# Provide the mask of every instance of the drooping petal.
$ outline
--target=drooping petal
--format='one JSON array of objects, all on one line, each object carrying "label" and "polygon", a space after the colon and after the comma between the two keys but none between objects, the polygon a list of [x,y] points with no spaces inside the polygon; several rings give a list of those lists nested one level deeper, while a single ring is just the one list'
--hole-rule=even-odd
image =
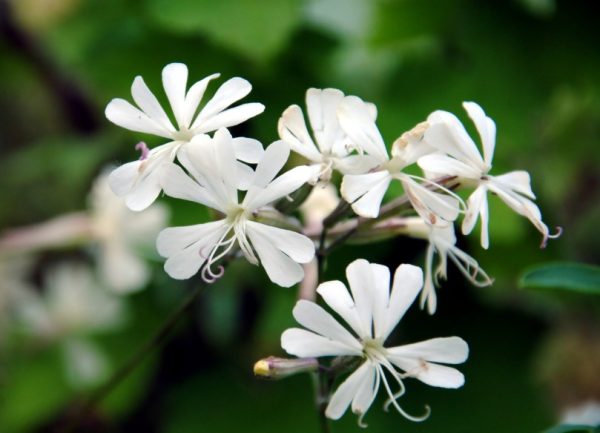
[{"label": "drooping petal", "polygon": [[359,175],[345,175],[342,182],[341,189],[341,193],[345,200],[352,203],[352,208],[358,215],[369,218],[374,218],[378,216],[383,197],[392,179],[392,177],[387,170]]},{"label": "drooping petal", "polygon": [[458,217],[459,211],[459,203],[458,199],[452,196],[433,191],[418,183],[406,175],[396,175],[401,181],[405,191],[413,207],[421,217],[432,225],[440,226],[444,226],[453,221]]},{"label": "drooping petal", "polygon": [[310,301],[304,300],[299,300],[296,304],[293,310],[293,316],[299,323],[309,330],[332,340],[341,342],[350,347],[360,354],[362,351],[362,346],[354,336],[334,319],[335,318],[318,305]]},{"label": "drooping petal", "polygon": [[291,328],[284,331],[281,337],[281,347],[288,353],[300,357],[340,356],[356,356],[361,355],[355,349],[341,342],[332,340],[304,329],[296,328]]},{"label": "drooping petal", "polygon": [[343,130],[354,144],[368,154],[377,157],[382,163],[389,159],[384,141],[373,119],[365,102],[355,96],[346,96],[343,101],[339,104],[337,113],[340,125]]},{"label": "drooping petal", "polygon": [[165,128],[156,121],[148,116],[130,103],[123,99],[117,98],[110,101],[105,110],[105,115],[109,121],[128,130],[156,135],[170,139],[172,136],[172,132]]},{"label": "drooping petal", "polygon": [[278,132],[281,139],[289,145],[291,149],[300,154],[309,160],[315,162],[320,162],[321,158],[320,153],[312,139],[309,133],[300,107],[296,105],[290,105],[283,113],[278,122]]},{"label": "drooping petal", "polygon": [[463,106],[474,123],[477,129],[481,139],[483,149],[484,161],[487,166],[491,168],[494,153],[496,134],[496,126],[494,121],[486,115],[482,108],[476,102],[463,102]]},{"label": "drooping petal", "polygon": [[421,268],[407,264],[402,264],[395,271],[387,315],[386,328],[378,337],[384,340],[386,339],[412,304],[419,293],[423,285],[423,273]]},{"label": "drooping petal", "polygon": [[358,393],[361,386],[365,386],[365,379],[372,375],[372,371],[375,367],[368,361],[366,361],[341,383],[332,396],[325,413],[328,418],[333,419],[340,419],[352,401]]},{"label": "drooping petal", "polygon": [[[298,264],[298,259],[302,259],[302,263],[307,263],[311,259],[314,252],[314,246],[308,238],[301,240],[298,236],[302,237],[302,235],[296,234],[297,236],[290,235],[291,232],[250,221],[246,221],[246,233],[252,245],[259,257],[260,261],[271,281],[283,287],[289,287],[302,280],[304,273],[302,266]],[[273,243],[273,236],[276,230],[280,230],[279,235],[285,235],[285,238],[292,240],[292,243],[284,245],[279,238],[277,245]],[[311,248],[313,253],[309,254]]]},{"label": "drooping petal", "polygon": [[174,134],[175,129],[164,110],[154,95],[147,86],[141,76],[137,76],[133,82],[131,90],[132,96],[137,105],[141,108],[144,113],[146,114],[159,125],[166,130]]},{"label": "drooping petal", "polygon": [[435,338],[411,344],[388,348],[387,350],[390,355],[410,358],[421,359],[431,362],[435,362],[449,364],[459,364],[464,362],[468,359],[469,351],[468,344],[462,338],[456,337],[444,337],[440,338]]},{"label": "drooping petal", "polygon": [[467,201],[467,210],[462,225],[462,233],[468,235],[473,229],[480,214],[482,218],[481,225],[481,246],[486,249],[489,247],[488,222],[488,214],[487,191],[488,187],[484,185],[480,185],[469,197]]},{"label": "drooping petal", "polygon": [[498,176],[490,177],[492,183],[496,183],[502,185],[503,189],[514,191],[525,196],[530,199],[535,200],[536,197],[531,188],[531,180],[528,172],[520,170],[521,171],[514,171]]},{"label": "drooping petal", "polygon": [[317,291],[329,307],[339,315],[355,331],[357,335],[362,335],[364,331],[355,304],[346,287],[341,281],[327,281],[318,286]]}]

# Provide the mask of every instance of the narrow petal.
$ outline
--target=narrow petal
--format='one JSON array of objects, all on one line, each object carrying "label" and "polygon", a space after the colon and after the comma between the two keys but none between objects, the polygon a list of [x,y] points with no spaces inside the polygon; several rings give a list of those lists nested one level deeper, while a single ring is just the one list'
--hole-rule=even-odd
[{"label": "narrow petal", "polygon": [[[360,415],[364,415],[368,410],[372,404],[376,396],[376,392],[378,387],[378,375],[375,368],[372,366],[368,370],[367,374],[365,374],[360,384],[352,402],[351,408],[354,413]],[[362,426],[367,426],[363,424]]]},{"label": "narrow petal", "polygon": [[484,197],[487,193],[487,189],[484,185],[480,185],[471,194],[467,200],[467,207],[464,219],[462,225],[462,232],[465,236],[471,233],[476,223],[479,216],[480,210],[482,206]]},{"label": "narrow petal", "polygon": [[407,358],[399,356],[389,356],[390,361],[409,375],[419,380],[428,385],[437,387],[455,389],[464,385],[464,375],[454,368],[427,362],[422,359]]},{"label": "narrow petal", "polygon": [[256,168],[256,173],[254,183],[257,187],[264,188],[271,182],[283,167],[289,158],[290,148],[285,142],[280,140],[274,142],[268,146],[263,155]]},{"label": "narrow petal", "polygon": [[216,130],[220,128],[228,128],[239,124],[262,113],[266,107],[262,104],[258,103],[246,103],[226,110],[207,118],[193,129],[195,133],[204,133]]},{"label": "narrow petal", "polygon": [[315,162],[320,162],[321,158],[320,151],[318,150],[309,133],[300,107],[296,105],[292,105],[284,111],[278,122],[278,131],[280,138],[288,144],[292,150],[300,154],[309,160]]},{"label": "narrow petal", "polygon": [[254,164],[258,163],[262,159],[264,154],[264,150],[262,144],[257,140],[249,138],[243,137],[237,137],[233,139],[233,143],[235,155],[237,159],[247,163]]},{"label": "narrow petal", "polygon": [[186,95],[183,113],[184,114],[183,119],[185,127],[189,129],[195,114],[202,99],[209,83],[214,79],[218,78],[221,74],[216,73],[202,79],[191,86]]},{"label": "narrow petal", "polygon": [[494,121],[486,115],[482,108],[476,102],[463,102],[463,106],[474,123],[477,129],[481,139],[483,150],[485,164],[491,167],[494,152],[496,135],[496,126]]},{"label": "narrow petal", "polygon": [[373,119],[365,102],[355,96],[347,96],[340,104],[337,112],[340,125],[352,142],[365,152],[370,155],[377,157],[382,163],[389,159],[384,141]]},{"label": "narrow petal", "polygon": [[333,395],[326,409],[325,415],[331,419],[340,419],[352,401],[358,393],[360,388],[365,382],[365,378],[372,374],[374,367],[370,362],[366,361],[360,367],[344,380],[336,390]]},{"label": "narrow petal", "polygon": [[363,338],[368,337],[373,337],[371,330],[372,328],[373,310],[373,295],[374,285],[373,276],[369,262],[363,259],[357,259],[348,265],[346,269],[346,275],[354,300],[356,310],[360,320],[360,330],[359,337]]},{"label": "narrow petal", "polygon": [[146,85],[142,77],[138,76],[134,79],[131,90],[132,95],[135,102],[142,110],[146,114],[159,125],[166,130],[171,132],[175,132],[175,129],[172,124],[167,115],[154,95]]},{"label": "narrow petal", "polygon": [[208,102],[200,112],[198,116],[192,125],[193,130],[200,127],[206,120],[214,116],[244,97],[249,94],[252,88],[251,84],[247,80],[237,77],[235,77],[230,79],[220,86],[216,93]]},{"label": "narrow petal", "polygon": [[281,339],[281,346],[288,354],[300,357],[342,356],[357,356],[361,354],[354,349],[340,342],[331,340],[327,338],[304,329],[294,328],[290,328],[283,332]]},{"label": "narrow petal", "polygon": [[341,131],[337,118],[337,108],[345,96],[342,92],[336,89],[318,89],[310,88],[306,94],[306,103],[308,116],[317,142],[322,153],[330,153],[333,145]]},{"label": "narrow petal", "polygon": [[307,263],[311,261],[314,256],[315,249],[314,244],[309,238],[299,233],[284,229],[267,225],[252,221],[246,221],[248,231],[257,232],[269,242],[274,247],[278,249],[290,257],[295,261],[299,263]]},{"label": "narrow petal", "polygon": [[244,200],[244,204],[247,209],[256,210],[290,194],[309,181],[314,176],[314,169],[308,166],[298,166],[280,176],[263,189],[257,188],[253,185],[248,189],[248,193]]},{"label": "narrow petal", "polygon": [[222,233],[225,226],[225,220],[221,220],[203,224],[181,227],[167,228],[160,232],[157,239],[157,250],[160,255],[164,257],[169,257],[205,238],[216,232]]},{"label": "narrow petal", "polygon": [[467,360],[469,353],[469,349],[467,344],[462,338],[456,337],[446,337],[442,338],[435,338],[420,342],[406,345],[389,348],[387,350],[390,355],[419,359],[423,359],[427,361],[449,364],[460,364]]},{"label": "narrow petal", "polygon": [[536,197],[531,188],[531,181],[529,173],[525,171],[513,171],[503,175],[491,177],[491,183],[498,183],[502,185],[503,189],[510,189],[529,198],[530,199],[535,200]]},{"label": "narrow petal", "polygon": [[423,273],[421,268],[407,264],[402,264],[395,271],[392,289],[390,296],[390,300],[388,309],[386,327],[385,332],[381,332],[381,338],[386,339],[412,304],[421,289],[423,285]]},{"label": "narrow petal", "polygon": [[388,267],[383,265],[371,263],[370,267],[373,278],[372,297],[373,301],[372,310],[374,333],[375,338],[381,337],[387,330],[387,313],[390,297],[390,272]]},{"label": "narrow petal", "polygon": [[345,200],[352,203],[352,208],[358,215],[369,218],[376,218],[379,214],[381,203],[392,179],[390,172],[382,171],[360,175],[345,175],[342,182],[341,189],[341,193]]},{"label": "narrow petal", "polygon": [[126,100],[117,98],[110,101],[106,108],[105,113],[107,119],[117,125],[129,130],[139,132],[151,134],[167,138],[172,138],[172,133],[157,122],[149,117]]},{"label": "narrow petal", "polygon": [[459,202],[455,197],[433,191],[416,182],[409,177],[403,175],[400,179],[407,195],[415,210],[423,219],[432,225],[440,226],[444,226],[453,221],[458,217],[459,211]]},{"label": "narrow petal", "polygon": [[163,169],[161,175],[161,184],[165,194],[172,197],[196,202],[220,211],[225,212],[211,196],[210,191],[203,187],[193,180],[178,166],[172,163],[167,163]]},{"label": "narrow petal", "polygon": [[478,169],[454,158],[440,154],[430,154],[419,158],[418,163],[419,167],[425,171],[440,176],[457,176],[469,179],[479,180],[482,174]]},{"label": "narrow petal", "polygon": [[318,286],[317,291],[329,307],[334,311],[359,335],[363,335],[363,328],[361,325],[361,320],[358,314],[354,301],[345,285],[339,281],[330,281],[322,283]]},{"label": "narrow petal", "polygon": [[181,63],[172,63],[165,66],[162,71],[162,81],[164,89],[178,124],[179,128],[190,126],[186,123],[185,102],[187,81],[188,79],[188,69],[186,65]]},{"label": "narrow petal", "polygon": [[306,300],[299,300],[294,307],[293,312],[294,318],[302,325],[309,330],[332,340],[340,342],[354,349],[359,354],[362,350],[362,346],[355,337],[334,319],[334,317],[317,304]]}]

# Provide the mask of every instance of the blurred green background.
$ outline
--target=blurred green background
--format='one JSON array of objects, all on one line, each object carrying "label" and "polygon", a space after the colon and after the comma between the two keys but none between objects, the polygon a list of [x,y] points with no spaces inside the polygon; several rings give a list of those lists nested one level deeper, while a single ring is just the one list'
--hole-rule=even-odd
[{"label": "blurred green background", "polygon": [[[383,398],[375,402],[365,419],[371,432],[539,432],[556,423],[562,409],[592,399],[600,402],[598,298],[518,289],[519,274],[532,265],[559,259],[594,263],[600,255],[600,232],[595,228],[600,216],[600,34],[594,2],[539,0],[420,0],[0,0],[0,230],[35,223],[85,207],[90,184],[105,165],[137,159],[133,146],[142,138],[154,146],[161,141],[117,128],[103,117],[104,106],[114,97],[128,98],[133,77],[140,74],[163,102],[159,73],[166,63],[183,62],[189,66],[191,82],[218,71],[224,79],[241,75],[254,85],[248,100],[263,102],[265,113],[234,129],[234,134],[257,138],[266,144],[277,139],[276,121],[288,104],[304,105],[304,93],[308,87],[334,87],[377,104],[379,128],[389,143],[438,108],[452,111],[465,120],[460,103],[466,100],[477,101],[496,122],[498,129],[494,174],[521,168],[529,171],[546,224],[565,228],[563,236],[541,251],[537,231],[498,200],[491,199],[491,250],[481,251],[476,236],[459,241],[495,280],[493,288],[473,289],[453,267],[439,294],[439,312],[433,318],[414,307],[394,336],[394,341],[404,342],[446,335],[460,335],[470,343],[471,357],[462,367],[468,382],[458,391],[435,389],[408,380],[404,408],[419,415],[426,403],[432,407],[431,419],[418,425],[381,409]],[[261,382],[252,376],[252,364],[261,357],[281,354],[279,334],[294,323],[290,313],[297,293],[271,285],[263,273],[244,263],[236,263],[223,279],[204,293],[168,343],[155,353],[90,416],[83,431],[149,433],[319,431],[310,380],[305,375],[278,382]],[[20,341],[0,347],[0,433],[58,431],[85,390],[73,390],[63,376],[59,350],[52,344],[30,350]],[[176,282],[164,275],[161,261],[152,255],[154,275],[146,290],[127,297],[128,321],[120,330],[93,338],[115,368],[156,328],[196,281]],[[425,243],[397,238],[372,248],[344,247],[330,261],[326,277],[338,279],[350,261],[361,256],[394,267],[403,262],[422,264]],[[200,223],[207,215],[195,205],[162,199],[171,207],[172,225]],[[67,249],[38,256],[31,279],[37,283],[45,268],[67,257],[87,254]],[[331,427],[333,432],[360,431],[354,415],[349,414]]]}]

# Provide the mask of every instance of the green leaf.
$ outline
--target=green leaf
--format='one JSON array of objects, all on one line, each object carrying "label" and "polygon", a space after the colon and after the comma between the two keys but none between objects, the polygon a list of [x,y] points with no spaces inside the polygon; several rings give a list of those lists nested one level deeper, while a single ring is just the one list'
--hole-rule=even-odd
[{"label": "green leaf", "polygon": [[562,424],[549,429],[543,432],[546,433],[596,433],[600,432],[600,428],[591,426],[580,425]]},{"label": "green leaf", "polygon": [[183,0],[175,2],[170,0],[147,0],[148,13],[154,22],[169,31],[180,34],[205,34],[216,43],[256,60],[265,60],[282,50],[300,20],[300,2],[296,0],[223,0],[216,2],[209,0]]},{"label": "green leaf", "polygon": [[560,289],[591,294],[600,294],[600,267],[593,265],[577,263],[553,263],[539,266],[529,270],[520,278],[520,287],[526,288]]}]

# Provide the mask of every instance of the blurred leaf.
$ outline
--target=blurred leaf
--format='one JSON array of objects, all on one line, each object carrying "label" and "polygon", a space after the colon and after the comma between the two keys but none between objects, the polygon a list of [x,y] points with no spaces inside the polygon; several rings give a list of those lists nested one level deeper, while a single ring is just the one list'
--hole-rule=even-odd
[{"label": "blurred leaf", "polygon": [[298,24],[300,2],[296,0],[263,0],[259,2],[251,0],[224,0],[217,2],[206,0],[183,0],[176,2],[169,0],[147,0],[148,9],[152,19],[166,29],[178,34],[204,33],[214,41],[245,56],[260,60],[268,59],[281,50]]},{"label": "blurred leaf", "polygon": [[583,293],[600,294],[600,267],[592,265],[577,263],[555,263],[539,266],[528,271],[520,278],[520,286],[526,288],[538,288],[561,289],[569,290]]},{"label": "blurred leaf", "polygon": [[600,432],[600,428],[591,426],[563,424],[564,425],[559,425],[549,429],[543,433],[596,433]]}]

